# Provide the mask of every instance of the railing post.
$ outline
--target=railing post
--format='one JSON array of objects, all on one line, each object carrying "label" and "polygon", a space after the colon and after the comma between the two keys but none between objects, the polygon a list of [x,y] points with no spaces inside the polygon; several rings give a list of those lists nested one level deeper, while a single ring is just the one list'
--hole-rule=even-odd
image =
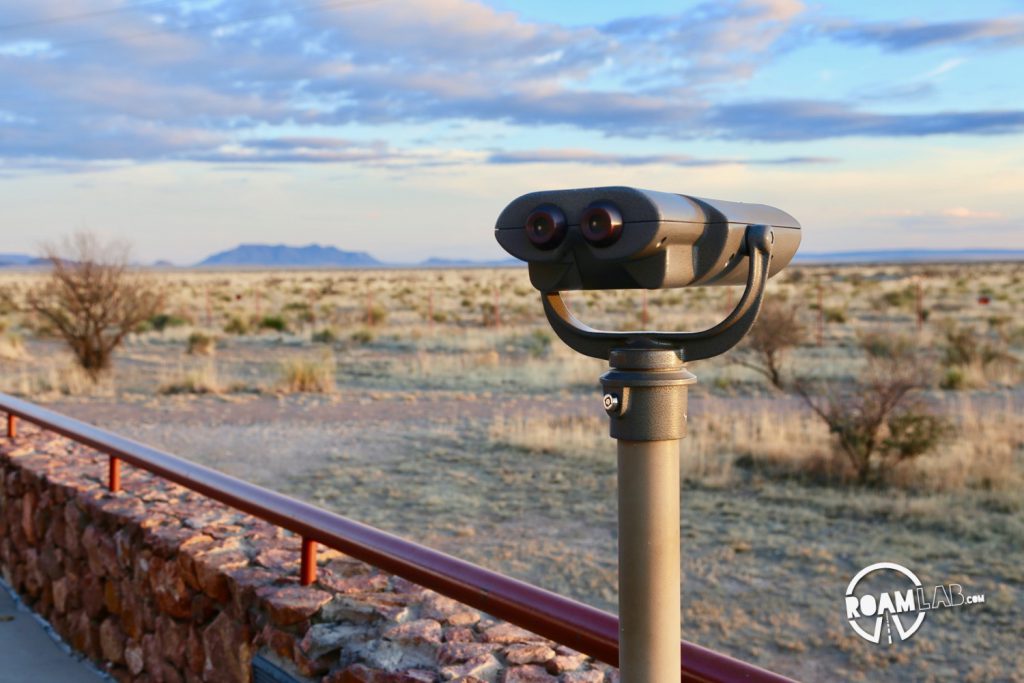
[{"label": "railing post", "polygon": [[112,456],[109,459],[108,482],[108,489],[112,492],[117,492],[121,490],[121,462],[119,458]]},{"label": "railing post", "polygon": [[7,436],[12,439],[16,437],[17,433],[16,416],[12,413],[9,412],[7,415]]},{"label": "railing post", "polygon": [[303,536],[302,541],[300,579],[301,585],[306,586],[313,584],[316,580],[317,568],[316,560],[317,548],[317,543],[313,540]]}]

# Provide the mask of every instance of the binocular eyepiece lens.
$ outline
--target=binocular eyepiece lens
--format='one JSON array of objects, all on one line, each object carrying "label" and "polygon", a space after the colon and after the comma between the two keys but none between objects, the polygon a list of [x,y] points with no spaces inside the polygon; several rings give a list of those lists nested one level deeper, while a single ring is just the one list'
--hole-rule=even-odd
[{"label": "binocular eyepiece lens", "polygon": [[538,207],[529,215],[526,221],[526,234],[530,242],[540,249],[552,249],[562,242],[565,236],[567,225],[564,213],[557,206],[546,204]]},{"label": "binocular eyepiece lens", "polygon": [[582,233],[586,240],[596,246],[607,246],[616,242],[620,237],[622,226],[622,217],[616,206],[610,202],[604,201],[593,202],[583,213],[580,224]]}]

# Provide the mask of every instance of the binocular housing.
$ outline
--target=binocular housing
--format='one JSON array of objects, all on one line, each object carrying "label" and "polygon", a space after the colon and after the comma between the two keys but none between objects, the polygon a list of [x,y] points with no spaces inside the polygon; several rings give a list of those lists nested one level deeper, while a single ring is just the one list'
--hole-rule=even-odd
[{"label": "binocular housing", "polygon": [[534,192],[515,199],[501,213],[495,226],[496,239],[508,253],[528,263],[531,283],[542,292],[588,289],[652,289],[694,286],[743,284],[747,279],[749,254],[745,237],[748,226],[768,226],[773,241],[769,277],[782,270],[794,256],[801,239],[801,226],[790,214],[770,206],[718,200],[624,187],[602,187]]}]

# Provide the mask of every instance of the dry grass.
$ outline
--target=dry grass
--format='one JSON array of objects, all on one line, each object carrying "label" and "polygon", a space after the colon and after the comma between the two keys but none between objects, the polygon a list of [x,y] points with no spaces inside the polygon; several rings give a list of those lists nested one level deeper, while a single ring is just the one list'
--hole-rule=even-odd
[{"label": "dry grass", "polygon": [[519,448],[532,453],[542,454],[557,454],[578,458],[605,458],[614,453],[614,443],[608,436],[607,418],[595,416],[565,416],[561,417],[539,416],[513,416],[498,415],[491,424],[489,435],[492,442]]},{"label": "dry grass", "polygon": [[30,368],[21,365],[17,371],[9,376],[5,389],[18,395],[40,399],[46,399],[57,395],[83,397],[109,397],[117,394],[117,385],[112,377],[104,377],[95,382],[74,362],[58,363],[49,361],[42,365]]},{"label": "dry grass", "polygon": [[285,360],[280,365],[281,379],[279,385],[280,389],[287,393],[333,393],[335,389],[335,372],[336,366],[333,356],[324,356],[319,359],[299,358]]},{"label": "dry grass", "polygon": [[[415,391],[442,389],[497,394],[594,391],[606,364],[572,352],[552,335],[524,268],[486,270],[165,272],[156,274],[169,297],[161,314],[182,324],[134,334],[119,354],[112,376],[100,387],[90,389],[38,333],[39,321],[24,312],[24,296],[45,274],[0,272],[0,286],[10,304],[0,312],[0,357],[17,360],[0,378],[2,388],[29,396],[151,394],[155,391],[220,392],[271,386],[283,392],[334,392],[336,370],[333,355],[316,355],[326,341],[343,362],[344,376],[369,388]],[[864,358],[856,352],[857,340],[874,330],[914,337],[920,347],[931,347],[939,371],[949,319],[1007,353],[998,362],[957,364],[947,396],[1019,392],[1024,355],[1024,328],[1020,325],[1024,287],[1018,264],[801,267],[773,280],[768,296],[788,299],[808,333],[808,343],[793,352],[788,368],[793,375],[849,383],[864,373]],[[822,424],[803,410],[731,412],[728,396],[767,395],[766,383],[753,372],[730,362],[731,354],[696,365],[702,388],[713,396],[695,411],[682,455],[686,476],[714,483],[752,474],[834,481],[847,477],[841,462],[831,456],[830,437]],[[1008,486],[1020,464],[1011,435],[1016,418],[1008,407],[995,415],[980,409],[960,415],[965,428],[936,454],[901,466],[893,478],[901,487],[943,490]],[[601,414],[588,419],[500,419],[492,429],[495,440],[542,453],[558,441],[567,456],[584,457],[612,451]],[[719,321],[739,293],[723,287],[647,294],[651,325],[665,329],[699,329]],[[642,292],[573,292],[568,303],[582,319],[597,327],[632,329],[639,325]],[[223,334],[232,321],[256,321],[278,318],[289,332]],[[920,280],[928,321],[917,330],[914,295]],[[209,354],[217,346],[217,366],[191,366],[187,356]],[[818,343],[818,287],[823,304],[821,347]],[[500,306],[501,326],[495,326],[494,304]],[[977,302],[982,293],[991,299],[985,306]]]},{"label": "dry grass", "polygon": [[[460,347],[467,335],[475,343],[518,332],[547,329],[535,290],[529,284],[525,268],[484,270],[216,272],[174,271],[154,274],[169,297],[161,314],[187,324],[143,334],[184,341],[194,330],[213,335],[236,321],[279,319],[295,336],[307,339],[317,329],[334,328],[342,340],[372,321],[374,339],[445,339]],[[791,300],[813,343],[817,336],[817,291],[820,283],[824,307],[827,312],[822,336],[826,349],[835,350],[867,328],[900,328],[922,339],[933,333],[945,319],[955,319],[957,324],[1015,340],[1018,354],[1021,340],[1020,302],[1024,297],[1024,283],[1016,273],[1016,264],[805,267],[790,268],[790,275],[772,280],[768,297]],[[710,288],[652,293],[648,296],[650,324],[665,329],[696,329],[718,322],[739,293],[735,288]],[[586,321],[596,326],[635,329],[639,324],[642,294],[634,291],[573,292],[568,303]],[[26,292],[45,277],[40,273],[0,272],[0,285],[12,302],[0,319],[14,328],[32,329],[39,322],[22,312]],[[923,305],[930,316],[921,334],[917,334],[913,299],[906,296],[918,280],[922,283]],[[494,327],[492,309],[497,301],[502,327]],[[981,293],[991,293],[991,302],[983,306],[976,301]]]},{"label": "dry grass", "polygon": [[518,350],[496,350],[500,345],[478,347],[468,334],[469,339],[460,340],[460,345],[466,342],[467,348],[454,353],[447,349],[419,351],[403,360],[400,374],[411,381],[468,383],[476,387],[489,385],[494,387],[511,386],[533,389],[595,387],[600,374],[606,370],[606,364],[572,352],[561,345],[542,357],[535,357]]},{"label": "dry grass", "polygon": [[26,350],[22,337],[16,334],[8,333],[0,334],[0,359],[11,360],[18,360],[23,359],[26,355]]},{"label": "dry grass", "polygon": [[215,366],[211,363],[200,367],[184,370],[180,370],[177,376],[166,381],[159,386],[158,393],[163,394],[221,394],[224,390]]},{"label": "dry grass", "polygon": [[[691,412],[689,432],[681,447],[682,476],[714,486],[736,481],[743,470],[776,476],[837,483],[848,483],[853,476],[841,455],[835,453],[826,425],[810,412],[796,409],[739,411],[723,401],[704,400],[698,413]],[[982,411],[968,404],[951,411],[950,416],[958,426],[956,436],[935,453],[896,467],[887,483],[900,489],[943,492],[971,489],[1013,491],[1024,485],[1024,418],[1010,407]],[[498,416],[491,425],[490,437],[493,442],[536,453],[555,454],[576,458],[613,458],[614,442],[609,436],[606,417],[570,417],[524,416],[514,417]]]},{"label": "dry grass", "polygon": [[914,462],[894,473],[893,483],[906,488],[934,491],[954,491],[968,489],[1007,491],[1020,491],[1024,484],[1024,414],[1010,406],[980,408],[971,401],[962,401],[951,410],[951,417],[956,425],[957,435],[934,455]]}]

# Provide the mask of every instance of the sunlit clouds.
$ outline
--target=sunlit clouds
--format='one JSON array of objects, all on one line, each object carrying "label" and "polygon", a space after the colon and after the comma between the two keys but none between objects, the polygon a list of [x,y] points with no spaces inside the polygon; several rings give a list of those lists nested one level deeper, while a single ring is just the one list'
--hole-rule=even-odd
[{"label": "sunlit clouds", "polygon": [[[32,250],[32,240],[91,226],[132,238],[145,258],[192,262],[208,252],[268,233],[271,240],[319,241],[369,250],[380,258],[414,260],[419,256],[496,256],[487,227],[512,192],[554,185],[621,183],[779,204],[808,224],[807,243],[815,249],[868,248],[881,236],[913,247],[923,220],[974,227],[965,245],[1021,247],[1024,239],[1005,228],[1024,217],[1019,201],[997,192],[1004,184],[1022,186],[1024,134],[1024,16],[1002,12],[1000,3],[950,4],[926,15],[860,7],[831,8],[788,0],[665,3],[663,11],[631,13],[625,4],[614,19],[588,22],[567,6],[521,12],[469,0],[223,1],[104,4],[45,1],[6,4],[0,17],[0,194],[10,221],[33,222],[33,230],[6,236],[1,251]],[[376,216],[372,240],[355,233],[351,215]],[[861,196],[855,204],[804,195],[811,188]],[[936,203],[937,188],[955,185],[958,195]],[[40,211],[37,192],[63,198]],[[168,244],[165,232],[174,229],[190,236]],[[865,192],[887,178],[892,191]],[[135,181],[158,176],[167,184]]]}]

